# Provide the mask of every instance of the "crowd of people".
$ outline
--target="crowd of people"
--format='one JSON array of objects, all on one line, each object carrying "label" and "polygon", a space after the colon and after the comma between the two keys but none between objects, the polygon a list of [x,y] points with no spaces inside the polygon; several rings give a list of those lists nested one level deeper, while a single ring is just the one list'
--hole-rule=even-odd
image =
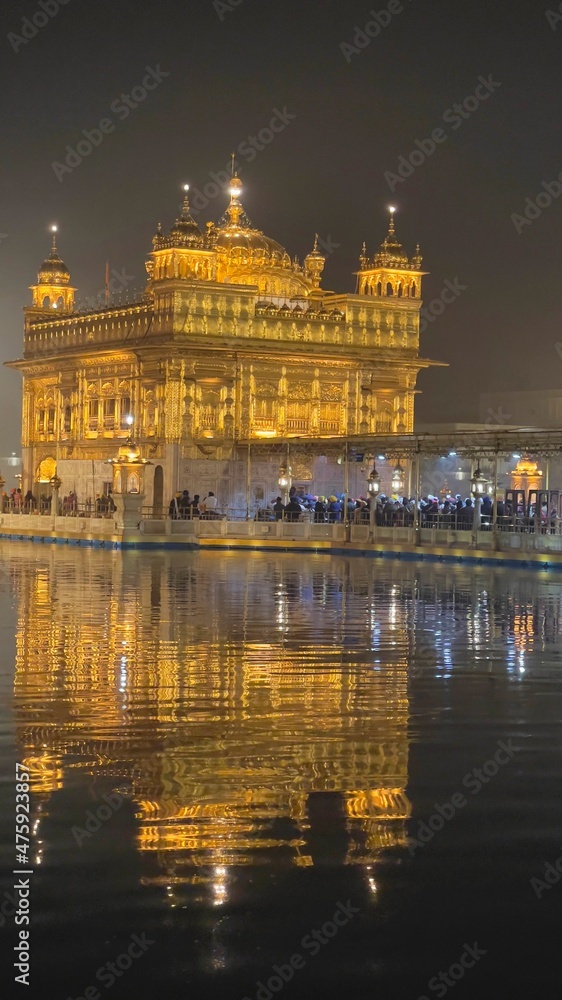
[{"label": "crowd of people", "polygon": [[210,519],[219,517],[219,513],[217,509],[218,503],[216,495],[211,490],[202,500],[199,494],[194,494],[192,499],[188,490],[184,489],[183,491],[176,493],[169,503],[169,515],[173,520],[177,519],[190,520],[194,518]]},{"label": "crowd of people", "polygon": [[[52,513],[52,495],[43,492],[38,497],[29,489],[24,496],[20,488],[14,488],[9,493],[2,492],[2,512],[7,513],[11,512],[25,514],[47,514]],[[94,502],[89,499],[81,512],[85,514],[90,514],[94,513],[98,516],[104,516],[113,513],[116,507],[110,490],[108,493],[98,494]],[[59,514],[69,516],[78,515],[79,509],[77,493],[73,490],[59,498]]]},{"label": "crowd of people", "polygon": [[[299,495],[293,490],[286,505],[278,495],[271,506],[258,511],[255,518],[259,520],[279,520],[296,521],[309,519],[316,523],[368,523],[371,519],[371,504],[374,503],[374,523],[380,527],[413,527],[415,523],[416,501],[414,497],[379,495],[372,499],[362,496],[356,499],[349,497],[346,503],[345,494],[325,496]],[[464,497],[459,494],[439,498],[429,493],[418,500],[418,525],[423,528],[436,528],[456,530],[472,530],[475,525],[476,502],[473,497]],[[511,500],[497,500],[496,523],[500,529],[514,527],[520,530],[535,530],[535,510],[533,505],[526,509],[521,504],[516,508]],[[490,496],[480,498],[478,527],[484,530],[492,528],[494,520],[494,504]],[[541,531],[553,531],[557,524],[557,509],[549,510],[547,505],[543,503],[540,513]]]}]

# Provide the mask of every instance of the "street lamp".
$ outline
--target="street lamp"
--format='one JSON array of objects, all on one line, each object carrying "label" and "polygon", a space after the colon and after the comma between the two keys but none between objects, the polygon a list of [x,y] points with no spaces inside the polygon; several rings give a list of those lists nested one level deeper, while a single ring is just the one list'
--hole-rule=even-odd
[{"label": "street lamp", "polygon": [[291,487],[292,479],[292,469],[288,466],[281,466],[279,470],[278,486],[284,495],[285,502],[287,502],[287,498]]},{"label": "street lamp", "polygon": [[482,474],[479,464],[477,462],[477,467],[471,479],[471,490],[474,500],[473,530],[476,532],[481,528],[481,507],[483,495],[487,492],[488,480]]},{"label": "street lamp", "polygon": [[404,490],[405,472],[399,461],[394,469],[391,486],[394,493],[400,493]]},{"label": "street lamp", "polygon": [[59,514],[59,491],[62,484],[61,478],[55,473],[50,480],[51,490],[52,490],[51,501],[51,514],[55,516]]},{"label": "street lamp", "polygon": [[370,540],[372,541],[374,536],[375,516],[376,498],[380,489],[380,477],[375,464],[368,478],[369,508],[369,518]]}]

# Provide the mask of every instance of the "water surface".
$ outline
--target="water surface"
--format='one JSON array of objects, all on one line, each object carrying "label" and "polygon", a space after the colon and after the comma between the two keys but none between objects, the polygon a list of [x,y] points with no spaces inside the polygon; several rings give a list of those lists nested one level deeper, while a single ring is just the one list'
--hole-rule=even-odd
[{"label": "water surface", "polygon": [[[268,999],[282,990],[285,998],[374,998],[463,997],[558,997],[558,937],[562,884],[537,894],[530,883],[562,854],[560,784],[562,593],[556,577],[500,569],[436,567],[324,556],[221,553],[116,553],[2,542],[0,715],[2,860],[10,870],[13,856],[13,762],[22,761],[30,768],[34,841],[32,856],[32,996],[79,997],[90,985],[119,997]],[[149,945],[111,985],[102,968],[128,950],[133,933]],[[476,943],[486,954],[457,981],[435,980]],[[6,943],[14,944],[10,917],[1,931]],[[293,974],[288,964],[294,954],[302,959]]]}]

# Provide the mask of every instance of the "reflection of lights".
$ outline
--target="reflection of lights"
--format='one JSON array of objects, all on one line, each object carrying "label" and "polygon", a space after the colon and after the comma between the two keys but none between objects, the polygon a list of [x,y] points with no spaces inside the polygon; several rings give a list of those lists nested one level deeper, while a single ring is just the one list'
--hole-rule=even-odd
[{"label": "reflection of lights", "polygon": [[377,893],[377,886],[375,881],[373,877],[369,877],[368,879],[368,883],[370,888],[373,893]]},{"label": "reflection of lights", "polygon": [[213,872],[217,880],[212,882],[212,890],[215,898],[213,900],[213,905],[218,906],[222,905],[226,902],[228,893],[226,884],[227,868],[223,865],[214,867]]}]

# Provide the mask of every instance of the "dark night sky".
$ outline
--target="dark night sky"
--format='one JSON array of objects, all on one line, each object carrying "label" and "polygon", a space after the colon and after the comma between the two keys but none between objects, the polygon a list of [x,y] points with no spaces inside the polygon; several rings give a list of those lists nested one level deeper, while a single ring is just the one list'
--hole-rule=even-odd
[{"label": "dark night sky", "polygon": [[[327,262],[325,286],[351,292],[362,240],[372,252],[386,232],[386,205],[398,205],[397,232],[410,253],[419,239],[427,271],[424,302],[440,294],[445,280],[459,280],[467,289],[422,335],[422,354],[451,364],[420,376],[417,416],[422,420],[474,420],[480,391],[559,386],[562,366],[555,344],[562,339],[560,294],[562,196],[518,235],[511,217],[562,171],[562,21],[553,30],[538,0],[466,3],[455,0],[407,0],[385,29],[347,63],[340,48],[386,4],[327,0],[241,0],[220,19],[212,0],[143,4],[129,0],[71,0],[16,53],[7,36],[21,31],[22,18],[39,11],[38,0],[4,5],[1,15],[3,98],[0,241],[3,359],[22,356],[22,308],[49,244],[48,225],[56,220],[61,228],[59,247],[82,298],[95,295],[103,286],[105,261],[134,277],[130,288],[144,286],[144,263],[157,220],[169,227],[176,215],[181,181],[202,189],[212,171],[224,170],[232,149],[267,125],[275,108],[296,116],[252,162],[240,156],[245,208],[255,225],[301,257],[309,250],[314,232],[340,245]],[[20,377],[6,368],[0,372],[3,407],[0,454],[19,449]],[[440,125],[449,138],[392,195],[383,175]],[[60,183],[51,165],[109,114],[117,128]],[[170,74],[124,121],[109,110],[112,102],[142,82],[147,65]],[[502,84],[457,130],[442,120],[448,108],[474,94],[480,74]],[[222,193],[198,216],[202,222],[221,216],[227,200]]]}]

